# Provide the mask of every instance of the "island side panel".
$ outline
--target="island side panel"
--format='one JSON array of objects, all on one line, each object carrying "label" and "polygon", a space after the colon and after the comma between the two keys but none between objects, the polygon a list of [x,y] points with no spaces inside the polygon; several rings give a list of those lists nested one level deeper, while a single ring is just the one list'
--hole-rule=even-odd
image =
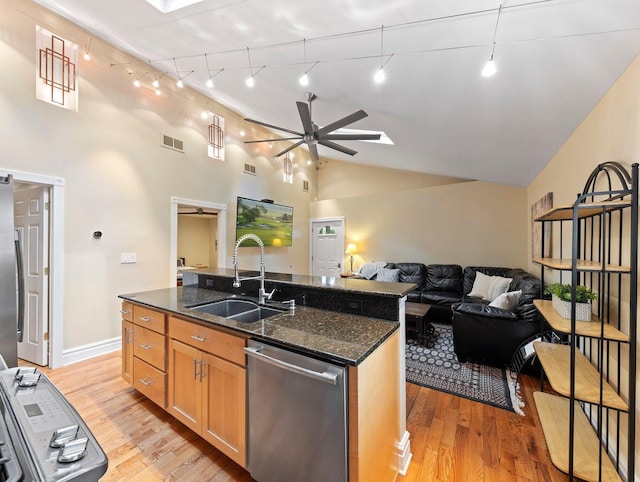
[{"label": "island side panel", "polygon": [[398,389],[400,377],[398,366],[400,331],[397,331],[359,365],[349,367],[349,482],[391,482],[396,479],[398,472],[398,447],[400,442],[398,435],[400,408],[400,393]]}]

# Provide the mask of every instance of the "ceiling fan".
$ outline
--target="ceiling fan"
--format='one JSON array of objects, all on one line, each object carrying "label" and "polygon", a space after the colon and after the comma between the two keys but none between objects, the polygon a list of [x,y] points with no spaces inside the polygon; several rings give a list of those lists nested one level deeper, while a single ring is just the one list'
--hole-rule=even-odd
[{"label": "ceiling fan", "polygon": [[369,116],[364,110],[357,111],[324,127],[320,127],[312,121],[311,112],[311,102],[317,98],[315,94],[307,92],[306,96],[308,103],[302,102],[296,102],[304,132],[299,132],[245,117],[246,121],[295,135],[295,137],[288,137],[250,141],[244,141],[248,143],[271,142],[286,140],[299,140],[274,156],[278,157],[305,143],[307,145],[313,161],[319,161],[317,146],[319,144],[352,156],[358,152],[334,142],[336,140],[365,140],[374,141],[380,139],[381,134],[345,134],[335,133],[335,131]]},{"label": "ceiling fan", "polygon": [[194,209],[196,210],[191,212],[187,212],[179,211],[178,214],[181,215],[202,215],[217,216],[217,212],[213,212],[205,211],[202,207],[198,207]]}]

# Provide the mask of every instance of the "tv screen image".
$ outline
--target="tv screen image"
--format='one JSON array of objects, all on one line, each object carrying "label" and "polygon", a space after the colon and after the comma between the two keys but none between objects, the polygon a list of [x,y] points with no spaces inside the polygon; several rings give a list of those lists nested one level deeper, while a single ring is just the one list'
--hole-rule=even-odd
[{"label": "tv screen image", "polygon": [[[236,235],[236,240],[245,234],[252,233],[259,237],[265,246],[286,247],[292,246],[293,223],[293,207],[241,197],[237,197],[237,204]],[[248,239],[240,246],[258,246],[255,241]]]}]

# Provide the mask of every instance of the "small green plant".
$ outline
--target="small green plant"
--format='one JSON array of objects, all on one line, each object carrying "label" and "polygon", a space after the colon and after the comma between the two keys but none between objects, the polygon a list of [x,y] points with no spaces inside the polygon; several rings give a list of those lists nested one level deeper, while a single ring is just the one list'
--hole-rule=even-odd
[{"label": "small green plant", "polygon": [[[571,284],[551,283],[545,289],[545,293],[551,294],[557,296],[560,300],[571,302]],[[576,288],[576,302],[581,303],[588,303],[597,298],[597,294],[586,286],[578,285]]]}]

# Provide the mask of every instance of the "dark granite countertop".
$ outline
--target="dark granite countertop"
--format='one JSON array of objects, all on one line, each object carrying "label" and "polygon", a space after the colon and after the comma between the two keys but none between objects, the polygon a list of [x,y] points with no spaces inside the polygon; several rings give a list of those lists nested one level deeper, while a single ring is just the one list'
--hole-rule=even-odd
[{"label": "dark granite countertop", "polygon": [[[408,283],[382,282],[374,281],[351,277],[344,278],[338,277],[313,276],[283,273],[265,272],[265,280],[270,281],[312,288],[319,288],[334,289],[343,292],[351,293],[370,294],[385,297],[393,297],[400,298],[416,288],[416,285]],[[202,268],[198,269],[189,270],[190,274],[201,275],[199,274],[228,277],[231,278],[234,276],[234,270],[225,268]],[[239,270],[240,277],[259,275],[259,271]]]},{"label": "dark granite countertop", "polygon": [[[119,295],[120,298],[161,310],[192,318],[199,322],[212,324],[247,334],[255,338],[287,347],[331,361],[351,365],[358,365],[399,327],[399,323],[380,319],[302,306],[296,306],[294,315],[287,311],[254,323],[242,323],[229,319],[192,310],[187,307],[229,298],[250,299],[242,296],[190,286]],[[400,298],[409,285],[398,283],[374,283],[378,285],[384,285],[385,293],[380,293],[381,296],[392,296]],[[356,283],[363,280],[341,279],[347,289],[361,292],[364,288]],[[220,276],[228,276],[232,270],[204,270]],[[369,286],[366,292],[371,293],[373,289],[382,291],[382,287]],[[269,304],[275,307],[285,307],[275,302]],[[402,285],[401,289],[391,285]]]}]

